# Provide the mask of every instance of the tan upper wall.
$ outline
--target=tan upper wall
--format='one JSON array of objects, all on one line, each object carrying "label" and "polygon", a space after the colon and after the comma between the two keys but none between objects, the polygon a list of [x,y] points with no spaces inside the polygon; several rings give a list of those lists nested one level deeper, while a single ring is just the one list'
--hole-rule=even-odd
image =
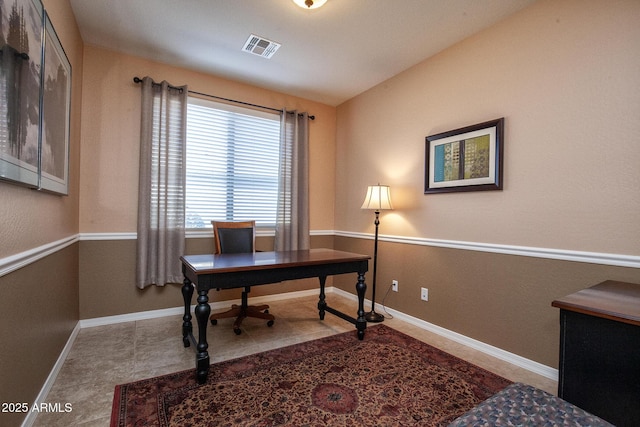
[{"label": "tan upper wall", "polygon": [[68,0],[44,0],[43,3],[72,67],[72,93],[70,125],[70,151],[69,196],[61,196],[44,193],[4,182],[0,182],[0,233],[2,237],[0,248],[0,258],[22,252],[78,233],[79,173],[81,108],[83,63],[83,43]]},{"label": "tan upper wall", "polygon": [[[315,115],[316,119],[310,123],[310,188],[311,228],[316,230],[323,229],[333,229],[334,208],[336,111],[334,107],[187,70],[174,67],[86,45],[84,55],[84,82],[81,167],[82,183],[80,202],[80,231],[84,233],[117,232],[136,232],[139,147],[140,87],[132,81],[134,76],[143,77],[149,75],[157,81],[166,80],[174,85],[188,85],[190,90],[275,108],[297,109]],[[257,67],[262,59],[256,57]]]},{"label": "tan upper wall", "polygon": [[[372,231],[372,213],[359,210],[367,185],[378,182],[390,184],[396,210],[382,215],[381,234],[621,254],[640,255],[640,191],[640,3],[636,0],[618,1],[542,0],[496,25],[456,45],[373,88],[338,107],[336,214],[336,230]],[[423,195],[425,136],[494,119],[505,116],[504,191]]]}]

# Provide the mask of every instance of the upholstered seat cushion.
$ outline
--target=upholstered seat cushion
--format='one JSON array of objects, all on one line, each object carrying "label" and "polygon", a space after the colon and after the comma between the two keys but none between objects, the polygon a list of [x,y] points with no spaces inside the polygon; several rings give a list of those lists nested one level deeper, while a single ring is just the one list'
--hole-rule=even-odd
[{"label": "upholstered seat cushion", "polygon": [[531,386],[519,383],[514,383],[491,397],[452,422],[448,427],[477,426],[575,426],[612,427],[611,424],[583,410],[560,398],[552,395],[544,391]]}]

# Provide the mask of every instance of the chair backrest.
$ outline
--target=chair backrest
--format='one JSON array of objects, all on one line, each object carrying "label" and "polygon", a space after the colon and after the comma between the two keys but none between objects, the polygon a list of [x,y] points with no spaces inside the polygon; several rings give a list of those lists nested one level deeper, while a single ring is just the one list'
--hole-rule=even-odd
[{"label": "chair backrest", "polygon": [[232,222],[212,221],[214,232],[215,254],[230,253],[251,253],[255,251],[255,221],[238,221]]}]

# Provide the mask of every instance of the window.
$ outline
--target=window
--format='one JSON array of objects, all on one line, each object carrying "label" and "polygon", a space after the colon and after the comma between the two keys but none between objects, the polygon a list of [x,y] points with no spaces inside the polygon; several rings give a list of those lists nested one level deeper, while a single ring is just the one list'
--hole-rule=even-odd
[{"label": "window", "polygon": [[211,220],[234,221],[255,219],[258,226],[275,226],[278,189],[280,118],[279,113],[268,113],[190,97],[187,112],[186,218],[185,223],[186,228],[209,228]]}]

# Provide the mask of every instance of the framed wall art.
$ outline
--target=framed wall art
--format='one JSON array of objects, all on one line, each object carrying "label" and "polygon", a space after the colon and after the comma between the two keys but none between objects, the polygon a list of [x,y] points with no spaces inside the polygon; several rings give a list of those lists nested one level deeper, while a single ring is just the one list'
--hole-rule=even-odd
[{"label": "framed wall art", "polygon": [[486,122],[426,137],[425,180],[425,194],[434,193],[497,190],[502,190],[503,182],[504,118]]},{"label": "framed wall art", "polygon": [[0,179],[36,188],[39,183],[40,104],[42,57],[42,41],[44,10],[40,0],[14,0],[0,3]]},{"label": "framed wall art", "polygon": [[42,125],[41,129],[40,186],[42,190],[68,195],[68,175],[70,122],[71,84],[71,66],[47,14],[45,13],[44,65],[42,80]]},{"label": "framed wall art", "polygon": [[68,195],[68,186],[71,88],[71,66],[47,13],[40,0],[13,0],[0,2],[0,179],[45,191]]}]

